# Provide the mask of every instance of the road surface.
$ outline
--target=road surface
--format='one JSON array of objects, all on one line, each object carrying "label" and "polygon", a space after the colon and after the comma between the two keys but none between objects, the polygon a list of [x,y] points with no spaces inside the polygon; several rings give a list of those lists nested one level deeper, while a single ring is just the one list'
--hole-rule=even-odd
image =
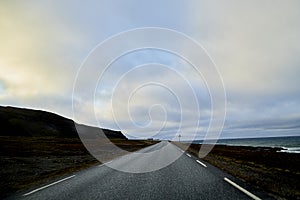
[{"label": "road surface", "polygon": [[37,199],[48,199],[79,200],[102,199],[106,200],[113,199],[157,199],[231,199],[254,199],[247,195],[241,191],[224,179],[226,175],[229,181],[234,179],[204,162],[188,154],[182,152],[179,148],[172,144],[165,141],[141,150],[140,152],[152,152],[152,158],[149,158],[143,154],[130,154],[114,160],[109,164],[114,168],[123,167],[124,171],[136,170],[138,171],[156,167],[157,163],[163,162],[175,155],[180,157],[174,162],[166,167],[156,171],[144,173],[128,173],[119,171],[103,165],[96,166],[66,177],[38,188],[33,188],[22,194],[12,197],[12,199],[22,199],[26,200]]}]

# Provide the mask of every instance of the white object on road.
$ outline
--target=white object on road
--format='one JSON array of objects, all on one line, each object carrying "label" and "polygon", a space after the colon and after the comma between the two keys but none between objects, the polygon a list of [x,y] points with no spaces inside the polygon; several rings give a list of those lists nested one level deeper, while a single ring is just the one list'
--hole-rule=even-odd
[{"label": "white object on road", "polygon": [[189,157],[191,157],[191,155],[189,154],[185,154]]},{"label": "white object on road", "polygon": [[67,177],[58,181],[54,182],[50,184],[34,190],[23,195],[24,196],[26,196],[41,190],[56,184],[69,179],[75,177],[75,175],[74,175]]},{"label": "white object on road", "polygon": [[202,166],[207,167],[205,164],[198,160],[195,161],[197,162],[202,165]]},{"label": "white object on road", "polygon": [[260,198],[253,194],[248,191],[235,183],[229,179],[225,177],[224,180],[230,184],[244,193],[255,200],[261,200]]}]

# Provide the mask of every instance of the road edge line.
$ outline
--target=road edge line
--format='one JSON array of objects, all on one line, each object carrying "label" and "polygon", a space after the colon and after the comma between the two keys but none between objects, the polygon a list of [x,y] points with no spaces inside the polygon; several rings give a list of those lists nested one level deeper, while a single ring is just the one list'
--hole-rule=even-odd
[{"label": "road edge line", "polygon": [[113,160],[111,160],[105,163],[101,163],[103,164],[98,165],[98,167],[101,167],[109,164],[113,162]]},{"label": "road edge line", "polygon": [[261,200],[260,198],[248,191],[240,186],[229,179],[225,177],[224,178],[225,181],[233,186],[242,192],[250,197],[255,200]]},{"label": "road edge line", "polygon": [[57,181],[47,185],[31,191],[32,192],[29,192],[25,194],[23,194],[23,196],[27,196],[41,190],[49,187],[59,183],[65,181],[74,177],[76,176],[74,175],[67,177],[63,179]]},{"label": "road edge line", "polygon": [[202,165],[202,166],[207,167],[205,164],[198,160],[195,161],[197,162]]}]

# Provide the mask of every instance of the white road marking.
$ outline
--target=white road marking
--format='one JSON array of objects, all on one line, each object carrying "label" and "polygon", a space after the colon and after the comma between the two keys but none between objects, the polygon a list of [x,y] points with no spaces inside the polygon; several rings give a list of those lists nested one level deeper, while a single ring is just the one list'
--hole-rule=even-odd
[{"label": "white road marking", "polygon": [[229,179],[225,177],[224,180],[230,184],[244,193],[250,197],[255,200],[261,200],[261,199],[248,191],[235,183]]},{"label": "white road marking", "polygon": [[180,149],[181,152],[184,153],[184,151]]},{"label": "white road marking", "polygon": [[191,155],[187,153],[186,155],[189,157],[191,157]]},{"label": "white road marking", "polygon": [[105,163],[98,165],[98,167],[103,167],[101,166],[106,165],[113,162],[113,160],[109,161]]},{"label": "white road marking", "polygon": [[205,164],[198,160],[195,161],[197,162],[202,165],[202,166],[207,167]]},{"label": "white road marking", "polygon": [[24,196],[26,196],[41,190],[54,185],[61,182],[72,178],[76,176],[74,175],[67,177],[58,181],[54,182],[50,184],[34,190],[23,195]]}]

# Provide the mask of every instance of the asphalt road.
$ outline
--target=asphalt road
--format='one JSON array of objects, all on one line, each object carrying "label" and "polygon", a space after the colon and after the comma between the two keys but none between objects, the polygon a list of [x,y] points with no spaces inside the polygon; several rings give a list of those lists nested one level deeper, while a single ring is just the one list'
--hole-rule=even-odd
[{"label": "asphalt road", "polygon": [[[109,164],[113,169],[105,165],[101,165],[90,168],[56,181],[48,185],[40,186],[40,188],[33,188],[25,193],[14,196],[13,199],[63,199],[67,200],[74,199],[82,200],[95,199],[105,199],[103,200],[115,199],[174,199],[252,199],[231,184],[224,180],[224,177],[233,178],[207,164],[200,160],[197,163],[197,158],[184,153],[173,144],[166,142],[162,142],[141,150],[140,152],[152,152],[150,157],[143,154],[130,154],[114,160]],[[146,170],[150,171],[166,160],[174,158],[174,156],[180,157],[175,162],[159,170],[145,173],[132,173],[122,172],[114,169],[121,167],[124,171],[141,171]]]}]

